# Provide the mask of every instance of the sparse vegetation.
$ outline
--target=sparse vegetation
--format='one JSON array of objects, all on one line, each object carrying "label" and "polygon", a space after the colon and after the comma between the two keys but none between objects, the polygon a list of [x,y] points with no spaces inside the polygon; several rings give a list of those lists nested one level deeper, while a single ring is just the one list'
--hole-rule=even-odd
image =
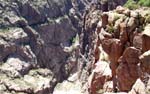
[{"label": "sparse vegetation", "polygon": [[139,8],[139,5],[137,4],[138,3],[133,0],[128,0],[124,6],[132,10]]},{"label": "sparse vegetation", "polygon": [[139,5],[144,6],[150,7],[150,0],[139,0],[138,3]]},{"label": "sparse vegetation", "polygon": [[109,24],[111,25],[107,25],[107,28],[109,33],[113,33],[114,32],[114,28],[113,24]]},{"label": "sparse vegetation", "polygon": [[128,0],[124,6],[132,10],[139,8],[140,6],[149,7],[150,7],[150,0],[140,0],[136,1],[132,0]]}]

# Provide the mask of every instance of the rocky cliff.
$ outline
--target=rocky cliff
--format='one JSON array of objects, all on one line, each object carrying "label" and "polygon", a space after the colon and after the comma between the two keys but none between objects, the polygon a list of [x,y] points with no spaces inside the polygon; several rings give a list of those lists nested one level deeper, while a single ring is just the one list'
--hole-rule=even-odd
[{"label": "rocky cliff", "polygon": [[149,41],[150,37],[149,33],[150,27],[149,23],[150,21],[150,13],[149,8],[143,7],[133,10],[119,6],[124,4],[127,0],[113,0],[109,2],[105,0],[33,0],[26,0],[22,1],[16,0],[0,0],[0,94],[72,94],[70,93],[79,94],[112,94],[106,92],[124,92],[128,94],[149,94],[149,75],[150,71],[149,66],[149,52],[150,46]]},{"label": "rocky cliff", "polygon": [[[149,21],[149,8],[144,7],[139,9],[133,10],[119,6],[114,10],[106,12],[102,12],[102,13],[95,9],[95,10],[89,12],[86,22],[87,24],[85,31],[90,34],[87,34],[89,41],[87,44],[92,52],[89,56],[91,56],[93,60],[92,59],[89,68],[90,66],[91,73],[89,79],[87,83],[87,87],[90,87],[86,90],[92,94],[113,94],[111,93],[104,93],[107,92],[128,92],[126,93],[120,93],[123,94],[149,94],[148,87],[149,89],[149,70],[148,66],[149,59],[148,61],[149,55]],[[107,68],[108,65],[111,69]],[[103,66],[106,66],[104,69]],[[90,17],[89,15],[91,15],[91,19]],[[107,62],[106,64],[104,63]]]}]

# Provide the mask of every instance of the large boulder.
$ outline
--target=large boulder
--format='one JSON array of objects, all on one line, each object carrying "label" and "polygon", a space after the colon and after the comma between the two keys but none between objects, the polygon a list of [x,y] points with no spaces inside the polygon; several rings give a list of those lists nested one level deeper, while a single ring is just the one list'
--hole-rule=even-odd
[{"label": "large boulder", "polygon": [[150,59],[149,61],[150,57],[150,50],[147,51],[140,56],[140,62],[141,60],[140,66],[143,72],[150,73],[150,68],[149,63],[150,65]]},{"label": "large boulder", "polygon": [[150,49],[150,42],[149,44],[150,36],[150,31],[149,33],[150,28],[150,24],[148,24],[145,28],[143,32],[142,33],[143,37],[142,35],[142,51],[144,52]]},{"label": "large boulder", "polygon": [[102,46],[105,52],[108,54],[110,62],[111,62],[110,65],[110,66],[112,70],[112,75],[116,75],[116,70],[118,66],[119,65],[118,60],[122,54],[123,52],[123,46],[120,41],[121,40],[115,39],[104,39],[102,42]]},{"label": "large boulder", "polygon": [[110,80],[112,76],[111,71],[111,70],[108,63],[104,61],[100,61],[96,63],[95,66],[96,66],[89,78],[88,83],[89,92],[92,94],[97,94],[95,93],[99,91],[97,90],[103,89],[105,83]]},{"label": "large boulder", "polygon": [[116,71],[117,75],[118,85],[120,86],[118,86],[120,91],[125,91],[125,92],[129,91],[132,87],[132,86],[135,82],[139,76],[140,75],[139,72],[139,66],[138,68],[139,59],[140,51],[137,49],[133,47],[127,47],[122,56],[119,60],[119,65]]}]

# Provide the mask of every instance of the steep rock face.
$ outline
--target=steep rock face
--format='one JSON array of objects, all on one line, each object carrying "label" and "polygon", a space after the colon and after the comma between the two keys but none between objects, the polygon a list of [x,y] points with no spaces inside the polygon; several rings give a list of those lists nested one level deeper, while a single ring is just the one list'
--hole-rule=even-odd
[{"label": "steep rock face", "polygon": [[[7,23],[6,26],[16,27],[17,26],[22,28],[23,30],[27,35],[29,40],[25,43],[24,44],[28,43],[30,47],[33,52],[38,59],[37,60],[39,66],[40,64],[40,67],[46,67],[56,71],[56,73],[60,72],[60,68],[62,67],[63,63],[66,63],[68,56],[69,58],[69,53],[64,52],[63,49],[62,45],[65,46],[70,46],[72,43],[73,38],[76,34],[77,32],[72,23],[72,20],[68,17],[70,8],[72,7],[71,1],[67,0],[55,1],[57,0],[45,0],[41,2],[40,0],[36,1],[29,1],[27,0],[22,2],[15,0],[17,1],[8,1],[3,4],[2,7],[7,7],[13,10],[9,11],[11,10],[4,11],[3,9],[1,10],[7,13],[11,13],[12,14],[4,18],[5,23]],[[19,19],[13,21],[11,15],[12,15]],[[7,55],[16,52],[12,48],[13,52],[9,51]],[[2,57],[6,58],[6,55]],[[51,54],[51,55],[48,54],[52,53]],[[54,69],[59,69],[57,70]]]},{"label": "steep rock face", "polygon": [[[68,58],[71,58],[73,53],[64,51],[64,47],[68,47],[72,45],[74,40],[73,39],[76,35],[78,28],[75,28],[73,24],[74,20],[70,19],[69,11],[72,7],[72,1],[68,0],[63,0],[59,1],[53,0],[46,0],[42,1],[38,0],[29,1],[31,0],[19,1],[17,0],[13,1],[9,0],[5,2],[0,0],[0,11],[3,13],[0,17],[0,31],[2,32],[0,35],[0,51],[3,53],[0,53],[0,62],[2,62],[1,69],[2,67],[2,73],[1,86],[5,88],[5,89],[1,91],[2,93],[6,91],[10,93],[23,93],[30,94],[28,93],[37,94],[48,94],[52,92],[57,82],[60,82],[68,78],[70,71],[67,71],[75,66],[69,67],[70,62],[75,62]],[[39,69],[47,68],[48,71],[52,70],[53,74],[43,75],[39,72],[30,75],[30,71],[34,71],[34,69]],[[11,77],[8,76],[8,80],[4,78],[8,75]],[[72,18],[77,15],[75,13]],[[76,18],[77,22],[80,19]],[[13,75],[17,75],[14,78]],[[33,76],[36,75],[37,77]],[[72,58],[75,59],[77,58]],[[47,70],[42,70],[45,71]]]},{"label": "steep rock face", "polygon": [[[59,75],[60,77],[59,79],[63,78],[63,75],[65,78],[65,74],[63,73],[61,73],[61,68],[65,66],[62,65],[65,64],[67,60],[68,56],[69,58],[70,53],[68,53],[64,52],[62,45],[69,47],[71,44],[72,46],[73,37],[75,37],[77,31],[76,30],[71,23],[71,22],[67,16],[65,17],[59,18],[54,21],[51,22],[51,24],[47,24],[42,26],[38,26],[36,29],[37,33],[38,31],[40,35],[44,42],[41,49],[37,48],[37,49],[35,48],[33,49],[39,51],[38,55],[37,53],[38,62],[41,67],[47,67],[51,69]],[[67,26],[66,24],[67,22]],[[58,27],[60,28],[57,28]]]},{"label": "steep rock face", "polygon": [[29,25],[32,24],[36,24],[44,22],[49,18],[57,18],[66,14],[69,13],[69,9],[72,7],[71,2],[72,1],[66,0],[60,0],[62,1],[54,0],[46,0],[40,1],[42,0],[37,0],[29,1],[27,0],[22,3],[23,2],[17,2],[18,4],[19,9],[20,13],[29,23]]},{"label": "steep rock face", "polygon": [[[149,41],[148,43],[149,37],[149,25],[146,20],[147,15],[150,15],[148,11],[147,12],[148,8],[141,8],[133,11],[123,7],[119,6],[115,10],[107,12],[103,12],[100,17],[97,24],[97,22],[94,22],[98,25],[97,26],[95,30],[95,40],[92,42],[95,43],[95,50],[94,48],[95,53],[94,57],[95,61],[101,61],[105,60],[110,63],[109,65],[112,71],[112,77],[111,81],[113,81],[113,87],[110,89],[114,91],[114,92],[121,91],[125,92],[134,93],[136,93],[136,91],[134,92],[133,91],[134,88],[137,89],[138,92],[142,93],[143,91],[138,90],[138,87],[134,87],[137,80],[139,77],[144,84],[144,88],[148,84],[144,82],[146,79],[150,79],[146,77],[148,76],[149,78],[149,64],[148,60],[149,56]],[[94,88],[92,92],[96,92],[96,94],[100,94],[97,92],[103,92],[104,89],[97,91],[97,87],[91,85],[90,89]],[[99,81],[93,75],[93,83]],[[105,55],[104,54],[104,53],[108,55],[109,58],[105,59],[103,59]],[[101,84],[95,85],[103,87],[106,84],[105,83]],[[100,63],[98,62],[94,62],[94,64]],[[97,77],[101,76],[97,73]],[[97,66],[94,66],[92,70],[95,70],[93,69]],[[106,80],[108,79],[103,79]]]}]

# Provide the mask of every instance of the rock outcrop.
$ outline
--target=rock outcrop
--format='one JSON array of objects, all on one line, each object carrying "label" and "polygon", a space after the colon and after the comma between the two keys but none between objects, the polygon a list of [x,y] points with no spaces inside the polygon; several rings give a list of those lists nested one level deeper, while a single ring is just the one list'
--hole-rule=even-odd
[{"label": "rock outcrop", "polygon": [[[111,69],[112,73],[112,77],[111,81],[113,81],[113,87],[110,89],[115,92],[119,91],[123,92],[127,92],[126,94],[129,92],[129,94],[135,93],[136,94],[136,91],[134,91],[135,86],[134,84],[136,83],[137,79],[140,79],[144,85],[144,90],[147,84],[146,82],[145,84],[145,76],[148,80],[150,78],[146,77],[149,76],[149,41],[149,25],[146,20],[146,15],[150,15],[149,12],[146,12],[148,8],[141,8],[133,11],[123,7],[120,6],[116,8],[116,10],[101,13],[101,17],[100,17],[95,30],[96,34],[95,33],[96,39],[94,36],[95,40],[95,56],[94,58],[96,62],[94,62],[94,64],[101,63],[105,59],[101,58],[104,57],[101,53],[101,51],[103,55],[104,53],[108,55],[108,59],[106,61],[111,63],[109,65]],[[94,88],[91,94],[100,94],[103,92],[105,92],[103,87],[105,83],[101,84],[93,85],[90,86],[91,89]],[[96,80],[94,75],[93,78],[94,80],[89,82],[97,82],[97,78]],[[142,94],[143,91],[138,90],[136,86],[137,91],[141,94]],[[100,85],[99,89],[99,92],[96,86]],[[101,76],[97,73],[97,77]],[[96,67],[95,65],[92,70]],[[108,79],[104,79],[105,81]]]},{"label": "rock outcrop", "polygon": [[140,71],[137,69],[139,69],[137,64],[138,64],[140,60],[139,59],[140,51],[137,49],[133,47],[130,47],[126,49],[123,54],[121,58],[120,56],[119,63],[119,65],[116,70],[118,85],[119,85],[118,87],[120,91],[127,91],[131,89],[133,84],[134,84],[136,80],[136,78],[137,80],[140,75]]}]

